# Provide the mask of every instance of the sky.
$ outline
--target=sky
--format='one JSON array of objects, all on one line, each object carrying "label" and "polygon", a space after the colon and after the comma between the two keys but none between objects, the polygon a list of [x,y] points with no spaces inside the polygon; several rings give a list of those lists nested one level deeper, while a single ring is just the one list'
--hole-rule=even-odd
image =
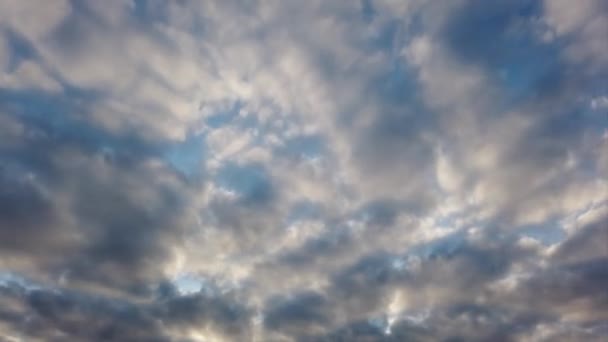
[{"label": "sky", "polygon": [[0,2],[0,342],[51,342],[69,341],[280,342],[385,341],[607,341],[608,332],[608,2],[603,0],[179,0],[65,0],[43,1],[4,0]]}]

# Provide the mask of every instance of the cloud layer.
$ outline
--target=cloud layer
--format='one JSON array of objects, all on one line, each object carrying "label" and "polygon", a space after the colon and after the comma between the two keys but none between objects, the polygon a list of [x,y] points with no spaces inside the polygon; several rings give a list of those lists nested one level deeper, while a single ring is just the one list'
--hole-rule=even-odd
[{"label": "cloud layer", "polygon": [[608,7],[603,0],[483,1],[364,0],[360,1],[283,1],[261,0],[187,1],[140,0],[31,2],[13,0],[0,3],[0,341],[602,341],[608,337],[608,99]]}]

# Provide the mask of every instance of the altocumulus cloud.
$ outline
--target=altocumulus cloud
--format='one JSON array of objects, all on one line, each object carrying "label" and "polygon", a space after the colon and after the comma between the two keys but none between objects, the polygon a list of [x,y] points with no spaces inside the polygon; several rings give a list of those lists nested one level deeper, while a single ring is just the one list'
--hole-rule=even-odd
[{"label": "altocumulus cloud", "polygon": [[608,2],[601,0],[479,0],[431,1],[418,0],[302,1],[247,0],[203,1],[126,0],[98,1],[73,0],[35,1],[0,1],[0,341],[605,341],[608,337],[608,122],[605,102],[608,95]]}]

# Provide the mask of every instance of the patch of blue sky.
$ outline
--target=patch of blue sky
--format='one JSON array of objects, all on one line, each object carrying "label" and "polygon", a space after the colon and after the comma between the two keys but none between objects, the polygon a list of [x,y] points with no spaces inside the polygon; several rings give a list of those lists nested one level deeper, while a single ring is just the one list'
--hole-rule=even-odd
[{"label": "patch of blue sky", "polygon": [[550,246],[564,241],[567,235],[563,228],[555,221],[551,220],[547,222],[542,224],[540,224],[523,226],[518,229],[518,235],[523,236],[529,237],[541,243],[546,246]]},{"label": "patch of blue sky", "polygon": [[10,286],[11,284],[15,284],[24,289],[28,291],[34,291],[42,288],[41,286],[22,277],[14,273],[6,271],[0,271],[0,287]]},{"label": "patch of blue sky", "polygon": [[212,291],[210,286],[205,278],[189,273],[184,273],[186,274],[181,274],[176,277],[172,281],[177,290],[180,295],[187,295],[197,293],[201,291],[208,292]]},{"label": "patch of blue sky", "polygon": [[542,13],[542,5],[538,2],[522,2],[515,1],[498,4],[471,4],[462,8],[452,16],[443,31],[443,37],[453,56],[467,63],[476,62],[481,67],[496,75],[499,83],[504,87],[505,93],[499,107],[499,112],[528,99],[533,99],[539,89],[545,91],[558,83],[563,71],[560,51],[563,47],[559,41],[546,42],[541,39],[537,19]]},{"label": "patch of blue sky", "polygon": [[377,13],[376,10],[373,5],[372,0],[361,0],[361,15],[363,19],[367,22],[369,22],[373,20]]},{"label": "patch of blue sky", "polygon": [[324,155],[326,151],[326,144],[323,138],[317,135],[303,135],[288,139],[280,147],[276,148],[275,153],[280,156],[311,159]]},{"label": "patch of blue sky", "polygon": [[7,42],[8,48],[8,63],[7,67],[5,71],[10,72],[16,70],[20,63],[25,60],[34,59],[36,58],[36,54],[35,50],[27,40],[17,35],[13,32],[6,30],[8,31],[3,32]]},{"label": "patch of blue sky", "polygon": [[203,171],[203,163],[206,157],[206,151],[205,138],[203,134],[198,135],[194,134],[190,134],[184,141],[172,144],[165,149],[164,156],[165,160],[173,167],[187,177],[192,178],[199,177]]},{"label": "patch of blue sky", "polygon": [[532,38],[528,37],[527,39],[515,40],[511,43],[513,51],[519,51],[507,63],[496,66],[498,77],[505,91],[504,98],[505,106],[516,105],[524,101],[532,99],[541,94],[538,94],[538,89],[548,89],[539,85],[545,83],[559,82],[559,79],[555,79],[560,72],[555,72],[560,69],[559,52],[555,46],[549,45],[541,45],[537,42],[532,41]]},{"label": "patch of blue sky", "polygon": [[4,106],[8,106],[17,118],[27,123],[29,127],[37,128],[51,139],[77,143],[80,147],[95,151],[112,158],[117,155],[132,155],[140,157],[144,155],[154,155],[158,153],[171,166],[188,177],[200,176],[201,164],[205,157],[205,151],[204,136],[191,134],[183,142],[169,143],[143,141],[135,134],[125,134],[117,135],[95,126],[86,120],[86,116],[78,116],[73,114],[83,107],[77,104],[94,102],[97,95],[75,88],[66,87],[65,94],[52,94],[31,90],[0,90],[0,101]]},{"label": "patch of blue sky", "polygon": [[[118,135],[99,127],[97,127],[87,120],[86,113],[86,105],[94,102],[99,94],[65,86],[63,94],[54,94],[33,90],[18,90],[0,89],[0,110],[5,109],[29,127],[28,134],[43,137],[45,142],[61,144],[70,144],[79,148],[110,157],[118,155],[138,158],[148,156],[156,155],[160,147],[161,143],[146,142],[136,134],[122,134]],[[23,159],[21,155],[15,159]]]},{"label": "patch of blue sky", "polygon": [[287,216],[287,224],[289,225],[295,222],[299,221],[303,221],[322,217],[321,216],[321,208],[318,204],[308,200],[305,199],[298,201],[292,205]]},{"label": "patch of blue sky", "polygon": [[240,101],[236,101],[228,107],[228,109],[220,110],[206,117],[204,121],[206,126],[212,129],[216,129],[230,124],[234,122],[236,118],[238,118],[241,110],[245,106]]},{"label": "patch of blue sky", "polygon": [[424,259],[431,259],[445,257],[449,257],[461,248],[467,244],[467,236],[465,231],[458,231],[447,236],[422,244],[414,246],[408,250],[406,254],[409,256],[415,256]]},{"label": "patch of blue sky", "polygon": [[400,44],[399,40],[402,29],[401,25],[402,25],[401,21],[397,20],[392,20],[384,23],[374,35],[370,36],[366,42],[368,48],[373,51],[386,51],[392,54],[395,50]]},{"label": "patch of blue sky", "polygon": [[376,82],[380,87],[378,93],[384,102],[390,105],[406,105],[411,109],[420,110],[422,105],[419,95],[420,89],[416,84],[417,78],[414,71],[410,66],[399,59],[395,59],[392,64],[391,68],[384,74],[380,74]]},{"label": "patch of blue sky", "polygon": [[[203,121],[206,128],[202,133],[198,134],[190,133],[184,141],[167,145],[164,149],[164,158],[174,168],[189,178],[195,178],[201,176],[203,169],[203,163],[208,156],[205,142],[208,133],[213,130],[220,129],[226,126],[231,126],[242,130],[251,129],[260,129],[255,115],[240,116],[240,112],[246,106],[240,101],[235,101],[221,109],[220,109],[204,118]],[[223,170],[218,173],[218,178],[223,187],[229,190],[233,190],[238,193],[246,193],[252,189],[253,185],[259,178],[254,177],[249,184],[244,184],[249,181],[236,181],[240,176],[236,176],[235,165],[229,163]],[[256,143],[262,142],[261,138],[258,137]],[[220,174],[224,172],[228,173],[225,176]],[[234,178],[234,181],[230,181],[229,178]],[[244,174],[242,176],[248,178]]]},{"label": "patch of blue sky", "polygon": [[261,166],[256,164],[248,165],[238,165],[234,163],[227,163],[220,168],[214,177],[215,183],[220,187],[229,191],[235,192],[244,204],[261,204],[267,202],[272,196],[272,184],[266,170]]},{"label": "patch of blue sky", "polygon": [[[376,94],[382,97],[383,102],[390,104],[401,104],[408,103],[413,104],[415,98],[418,90],[416,82],[417,78],[415,73],[401,57],[401,48],[415,35],[404,33],[411,30],[405,30],[403,26],[403,22],[399,20],[390,20],[382,24],[372,35],[368,36],[363,43],[363,48],[372,51],[376,53],[381,51],[390,56],[390,64],[387,65],[383,72],[376,76],[369,85],[375,89],[370,94]],[[371,0],[364,0],[362,3],[361,12],[364,19],[369,22],[375,17],[377,13]]]},{"label": "patch of blue sky", "polygon": [[133,0],[131,9],[131,13],[135,19],[136,18],[147,25],[151,25],[153,22],[158,21],[169,24],[169,15],[168,11],[163,8],[164,3],[151,0]]},{"label": "patch of blue sky", "polygon": [[443,216],[439,216],[439,217],[435,219],[435,225],[440,228],[451,228],[455,226],[455,220],[459,217],[457,216],[461,216],[461,213],[455,213],[457,214],[452,214]]},{"label": "patch of blue sky", "polygon": [[68,124],[73,120],[69,117],[74,111],[74,101],[69,100],[62,94],[50,94],[42,91],[32,90],[22,90],[0,89],[0,104],[4,107],[12,109],[11,113],[40,124],[45,124],[51,128],[60,129]]},{"label": "patch of blue sky", "polygon": [[442,258],[448,259],[467,247],[467,237],[466,232],[460,231],[432,241],[415,245],[398,254],[389,254],[382,256],[383,260],[383,265],[395,272],[406,274],[419,266],[421,261]]},{"label": "patch of blue sky", "polygon": [[472,207],[467,207],[462,210],[445,215],[440,215],[434,218],[434,223],[437,228],[444,229],[457,229],[461,230],[469,228],[473,226],[488,223],[486,222],[480,222],[483,220],[475,219],[476,218],[470,219],[471,213],[476,211],[476,208]]},{"label": "patch of blue sky", "polygon": [[401,271],[406,269],[408,265],[406,259],[402,257],[393,257],[390,262],[390,264],[391,268],[397,271]]},{"label": "patch of blue sky", "polygon": [[381,127],[383,127],[382,122],[389,126],[383,129],[394,130],[402,134],[410,133],[407,127],[414,126],[423,127],[434,124],[434,117],[427,107],[423,102],[423,96],[421,96],[421,88],[418,83],[417,71],[403,59],[398,57],[394,57],[391,63],[384,70],[373,77],[369,84],[370,88],[373,88],[373,94],[382,105],[380,115],[377,119]]},{"label": "patch of blue sky", "polygon": [[143,20],[151,20],[150,16],[152,15],[151,10],[150,1],[146,0],[135,0],[132,2],[133,6],[133,14],[134,16]]}]

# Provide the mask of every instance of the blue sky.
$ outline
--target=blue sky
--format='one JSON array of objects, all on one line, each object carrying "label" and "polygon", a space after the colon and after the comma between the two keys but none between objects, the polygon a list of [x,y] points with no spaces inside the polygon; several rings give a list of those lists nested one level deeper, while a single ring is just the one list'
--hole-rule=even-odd
[{"label": "blue sky", "polygon": [[604,341],[608,336],[608,88],[608,5],[603,0],[474,0],[434,1],[416,0],[314,1],[235,0],[217,1],[111,0],[13,1],[0,2],[0,336],[8,341],[486,341]]}]

